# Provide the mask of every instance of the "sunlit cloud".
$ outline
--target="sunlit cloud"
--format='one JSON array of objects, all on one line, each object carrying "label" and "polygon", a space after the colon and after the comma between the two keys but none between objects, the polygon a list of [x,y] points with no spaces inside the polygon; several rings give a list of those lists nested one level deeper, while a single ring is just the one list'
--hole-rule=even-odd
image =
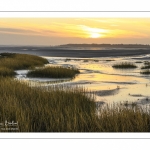
[{"label": "sunlit cloud", "polygon": [[113,29],[115,30],[110,30],[109,34],[107,34],[107,37],[115,38],[119,37],[120,38],[144,38],[148,37],[148,35],[143,33],[133,31],[123,30],[117,29]]},{"label": "sunlit cloud", "polygon": [[120,25],[113,24],[109,25],[115,27],[116,27]]},{"label": "sunlit cloud", "polygon": [[99,28],[95,28],[83,25],[79,25],[79,27],[80,27],[82,31],[86,32],[88,36],[86,37],[90,38],[88,37],[95,38],[104,37],[106,32],[107,33],[110,31],[108,30]]},{"label": "sunlit cloud", "polygon": [[59,45],[60,39],[64,39],[69,43],[73,41],[71,39],[75,38],[76,39],[76,43],[86,42],[90,43],[90,41],[111,43],[113,41],[117,41],[114,43],[120,43],[120,39],[124,39],[124,41],[130,43],[131,39],[133,39],[133,41],[138,41],[136,40],[143,39],[140,41],[144,41],[144,39],[149,39],[150,37],[150,18],[0,18],[0,34],[6,37],[10,36],[13,40],[13,37],[24,37],[24,39],[31,37],[33,38],[42,39],[38,42],[45,43],[45,39],[51,39],[50,42],[53,39],[59,39],[56,43],[58,42]]},{"label": "sunlit cloud", "polygon": [[38,30],[31,30],[27,29],[15,28],[0,28],[0,33],[10,34],[14,34],[29,35],[35,35],[46,36],[50,36],[51,34],[51,36],[55,34],[57,34],[57,32],[49,30],[43,30],[45,29],[41,30],[40,29]]}]

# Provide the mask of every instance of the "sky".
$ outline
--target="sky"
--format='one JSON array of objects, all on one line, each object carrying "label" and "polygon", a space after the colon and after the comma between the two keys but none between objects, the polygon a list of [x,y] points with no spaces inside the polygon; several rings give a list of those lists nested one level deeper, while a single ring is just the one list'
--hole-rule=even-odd
[{"label": "sky", "polygon": [[89,44],[94,43],[101,44],[105,43],[106,44],[150,44],[150,18],[89,18],[84,18],[0,18],[0,45],[43,45],[50,46],[66,44],[80,44],[85,43]]}]

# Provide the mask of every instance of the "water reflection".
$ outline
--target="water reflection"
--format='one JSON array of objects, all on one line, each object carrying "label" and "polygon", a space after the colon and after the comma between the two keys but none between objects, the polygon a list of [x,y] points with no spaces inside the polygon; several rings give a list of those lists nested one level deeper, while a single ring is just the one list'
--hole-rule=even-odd
[{"label": "water reflection", "polygon": [[[144,58],[148,59],[147,58],[146,56],[140,56],[136,57],[121,57],[115,58],[111,57],[105,58],[74,58],[52,57],[46,57],[49,61],[50,65],[69,67],[74,67],[79,69],[80,70],[80,74],[75,78],[73,80],[69,79],[54,79],[28,78],[25,76],[26,72],[25,71],[19,72],[17,77],[20,79],[25,79],[32,82],[37,86],[38,85],[48,86],[55,85],[62,85],[60,84],[74,86],[79,85],[77,86],[82,86],[93,92],[95,92],[96,101],[100,103],[122,102],[123,101],[135,102],[139,104],[149,104],[150,100],[150,76],[142,75],[140,74],[141,66],[143,66],[144,60]],[[127,62],[129,61],[137,64],[137,68],[135,69],[125,69],[127,70],[116,69],[112,68],[112,65],[118,62]],[[138,59],[140,59],[140,63],[136,63]]]}]

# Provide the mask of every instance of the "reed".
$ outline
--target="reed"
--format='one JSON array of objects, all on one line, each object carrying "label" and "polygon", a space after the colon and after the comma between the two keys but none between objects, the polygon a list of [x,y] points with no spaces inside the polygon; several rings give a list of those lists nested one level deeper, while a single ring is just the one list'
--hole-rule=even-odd
[{"label": "reed", "polygon": [[134,63],[130,62],[121,62],[116,64],[115,64],[111,67],[116,68],[125,69],[136,68],[137,67]]},{"label": "reed", "polygon": [[[6,126],[0,126],[0,131],[3,132],[150,132],[150,107],[141,108],[143,107],[138,107],[136,103],[129,104],[129,103],[120,104],[114,103],[110,105],[103,105],[97,106],[95,102],[95,98],[93,93],[89,92],[85,89],[81,87],[63,86],[53,86],[44,88],[39,86],[40,87],[32,87],[30,82],[25,83],[7,76],[12,76],[14,69],[20,69],[27,68],[33,66],[39,65],[40,66],[48,62],[47,61],[36,56],[32,56],[24,54],[13,54],[3,53],[0,57],[0,119],[0,123],[2,123],[6,120],[10,122],[12,121],[17,122],[18,120],[18,130],[2,130],[2,128],[6,128]],[[55,78],[58,71],[63,70],[60,74],[62,78],[62,76],[68,77],[69,71],[73,72],[74,74],[78,73],[78,70],[66,68],[59,68],[55,67],[53,73]],[[48,74],[52,70],[51,66],[50,68],[41,68],[47,70],[41,76]],[[44,70],[37,69],[33,70],[40,70],[40,74]]]},{"label": "reed", "polygon": [[67,68],[56,66],[50,66],[48,67],[41,68],[35,69],[34,69],[28,72],[27,76],[30,77],[40,77],[45,78],[43,77],[54,78],[71,78],[75,77],[75,75],[79,73],[79,70],[74,68]]},{"label": "reed", "polygon": [[143,74],[148,75],[150,74],[150,70],[148,69],[146,70],[144,70],[139,73]]},{"label": "reed", "polygon": [[[70,87],[58,86],[50,87],[45,89],[37,88],[30,87],[30,84],[21,82],[17,80],[11,78],[5,77],[6,78],[0,77],[0,122],[4,122],[5,120],[10,121],[18,122],[18,126],[19,130],[15,132],[150,132],[150,121],[149,108],[145,111],[135,105],[130,105],[134,107],[129,107],[129,105],[122,105],[118,104],[108,105],[101,105],[100,107],[96,107],[93,94],[91,93],[87,95],[85,88],[77,87],[74,88]],[[10,130],[5,132],[11,132]]]},{"label": "reed", "polygon": [[45,59],[44,58],[32,55],[24,54],[8,53],[1,53],[0,56],[0,67],[4,67],[14,70],[22,69],[26,69],[31,68],[37,66],[42,66],[47,63],[49,62]]},{"label": "reed", "polygon": [[142,66],[141,69],[150,69],[150,65],[144,65],[146,66]]},{"label": "reed", "polygon": [[17,74],[11,69],[5,67],[1,67],[0,65],[0,77],[13,76]]}]

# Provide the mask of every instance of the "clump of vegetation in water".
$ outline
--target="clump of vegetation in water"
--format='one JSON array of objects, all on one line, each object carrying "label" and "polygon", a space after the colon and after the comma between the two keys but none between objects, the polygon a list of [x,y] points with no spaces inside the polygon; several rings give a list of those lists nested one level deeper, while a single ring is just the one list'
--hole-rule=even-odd
[{"label": "clump of vegetation in water", "polygon": [[144,61],[144,65],[150,65],[150,62],[148,61]]},{"label": "clump of vegetation in water", "polygon": [[114,60],[105,60],[108,61],[116,61]]},{"label": "clump of vegetation in water", "polygon": [[99,60],[94,60],[94,62],[99,62]]},{"label": "clump of vegetation in water", "polygon": [[69,59],[65,59],[65,62],[70,61],[72,60],[68,58]]},{"label": "clump of vegetation in water", "polygon": [[126,69],[134,68],[138,68],[137,67],[134,63],[128,62],[121,62],[116,64],[115,64],[111,67],[115,68]]},{"label": "clump of vegetation in water", "polygon": [[146,70],[144,70],[139,73],[143,74],[148,75],[150,74],[150,70],[148,69]]},{"label": "clump of vegetation in water", "polygon": [[89,62],[89,60],[83,60],[83,62]]},{"label": "clump of vegetation in water", "polygon": [[141,67],[141,69],[150,69],[150,62],[146,61],[144,62],[144,66]]},{"label": "clump of vegetation in water", "polygon": [[150,69],[150,65],[144,65],[146,66],[142,66],[141,69]]},{"label": "clump of vegetation in water", "polygon": [[0,56],[0,67],[3,67],[8,68],[13,70],[26,69],[37,66],[42,66],[47,63],[48,63],[48,60],[44,59],[44,58],[32,55],[24,54],[8,53],[1,53]]},{"label": "clump of vegetation in water", "polygon": [[32,77],[40,77],[55,78],[71,78],[75,77],[76,74],[80,73],[78,69],[72,68],[66,68],[58,66],[50,66],[48,67],[41,68],[35,69],[34,69],[28,72],[27,76]]},{"label": "clump of vegetation in water", "polygon": [[142,63],[142,61],[137,61],[134,63]]}]

